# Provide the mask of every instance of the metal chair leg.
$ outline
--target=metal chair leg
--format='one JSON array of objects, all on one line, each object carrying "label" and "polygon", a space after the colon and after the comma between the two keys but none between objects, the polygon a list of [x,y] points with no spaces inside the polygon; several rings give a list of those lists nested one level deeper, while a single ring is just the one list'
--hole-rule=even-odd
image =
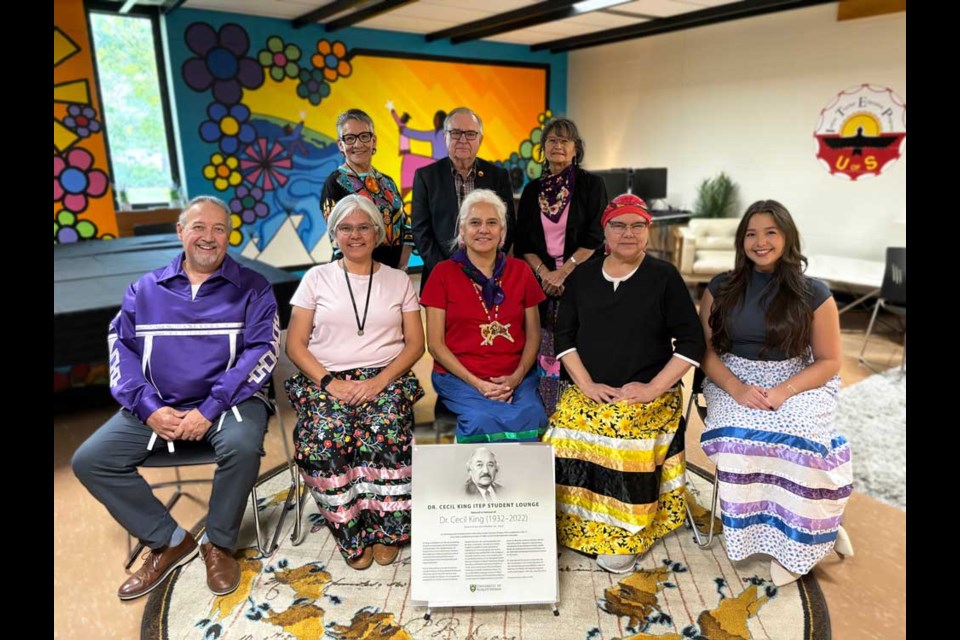
[{"label": "metal chair leg", "polygon": [[859,363],[879,374],[880,370],[865,358],[865,354],[868,344],[869,339],[873,329],[881,303],[879,299],[875,304],[873,312],[864,338],[864,342],[858,359]]},{"label": "metal chair leg", "polygon": [[718,474],[715,469],[713,484],[711,501],[709,511],[709,528],[706,542],[704,543],[694,520],[692,510],[688,500],[686,503],[687,518],[694,533],[695,540],[695,544],[702,549],[709,549],[712,545],[715,538],[715,516],[718,499],[718,489],[719,485]]},{"label": "metal chair leg", "polygon": [[298,470],[294,468],[295,478],[295,489],[294,493],[295,507],[295,517],[296,519],[294,529],[291,535],[291,541],[294,546],[298,546],[302,543],[305,536],[305,529],[303,526],[303,517],[304,511],[303,504],[309,492],[303,485],[302,477]]}]

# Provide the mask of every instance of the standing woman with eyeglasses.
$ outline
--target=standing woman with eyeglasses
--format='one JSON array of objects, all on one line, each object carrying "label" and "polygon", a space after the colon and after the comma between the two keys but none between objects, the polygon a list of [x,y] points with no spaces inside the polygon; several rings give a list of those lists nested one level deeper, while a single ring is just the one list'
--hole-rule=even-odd
[{"label": "standing woman with eyeglasses", "polygon": [[632,571],[638,555],[646,552],[656,541],[682,525],[685,517],[684,425],[679,380],[692,365],[697,366],[705,351],[705,341],[695,307],[680,275],[672,264],[646,255],[651,217],[644,200],[626,193],[613,199],[600,217],[608,252],[605,258],[584,263],[565,283],[556,329],[556,353],[573,382],[562,394],[543,440],[555,446],[558,537],[561,544],[587,554],[596,554],[599,567],[616,574]]},{"label": "standing woman with eyeglasses", "polygon": [[408,275],[374,259],[375,249],[382,244],[385,232],[381,213],[369,198],[354,194],[343,197],[329,214],[330,238],[343,254],[340,259],[312,268],[305,274],[291,302],[293,306],[285,351],[300,372],[284,383],[298,417],[294,436],[295,460],[348,566],[360,571],[375,561],[386,565],[396,560],[400,544],[410,540],[411,473],[413,432],[413,405],[424,393],[411,368],[424,352],[424,336],[417,296]]},{"label": "standing woman with eyeglasses", "polygon": [[[338,116],[336,125],[338,140],[337,145],[344,157],[344,162],[326,179],[321,196],[321,204],[324,215],[328,219],[335,204],[346,195],[359,194],[369,198],[379,209],[386,233],[381,243],[374,251],[374,260],[405,271],[413,248],[413,237],[409,215],[405,212],[400,191],[391,177],[381,173],[372,166],[372,157],[376,152],[377,139],[374,130],[374,123],[368,114],[358,109],[349,109]],[[339,259],[341,253],[335,252],[334,259]]]},{"label": "standing woman with eyeglasses", "polygon": [[565,118],[549,120],[544,126],[541,141],[543,172],[541,177],[527,184],[519,201],[515,253],[526,261],[534,271],[548,299],[540,306],[541,342],[538,357],[539,393],[549,416],[554,412],[561,384],[560,363],[555,359],[554,334],[560,298],[564,290],[564,283],[577,266],[591,258],[604,241],[600,218],[608,200],[603,180],[582,169],[584,144],[573,121]]}]

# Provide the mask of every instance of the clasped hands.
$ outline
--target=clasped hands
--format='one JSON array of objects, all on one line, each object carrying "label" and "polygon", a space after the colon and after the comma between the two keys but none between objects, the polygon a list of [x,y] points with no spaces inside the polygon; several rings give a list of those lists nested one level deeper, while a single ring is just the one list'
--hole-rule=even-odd
[{"label": "clasped hands", "polygon": [[743,406],[757,410],[772,411],[776,411],[792,395],[778,387],[769,388],[769,389],[754,385],[750,385],[743,383],[739,383],[739,386],[732,396],[737,403]]},{"label": "clasped hands", "polygon": [[478,379],[474,385],[477,390],[487,398],[495,401],[510,402],[515,389],[520,383],[523,377],[514,374],[507,376],[495,376],[487,380]]},{"label": "clasped hands", "polygon": [[385,386],[375,378],[368,378],[363,380],[343,380],[335,379],[328,384],[326,388],[327,393],[347,404],[352,405],[359,405],[372,400],[382,391]]},{"label": "clasped hands", "polygon": [[178,410],[172,407],[166,406],[155,410],[147,419],[147,425],[159,436],[168,441],[179,440],[198,441],[204,438],[212,423],[208,420],[195,408],[188,411]]},{"label": "clasped hands", "polygon": [[616,387],[592,381],[580,387],[581,392],[592,400],[602,404],[624,402],[629,405],[650,402],[660,395],[650,383],[631,382],[620,387]]}]

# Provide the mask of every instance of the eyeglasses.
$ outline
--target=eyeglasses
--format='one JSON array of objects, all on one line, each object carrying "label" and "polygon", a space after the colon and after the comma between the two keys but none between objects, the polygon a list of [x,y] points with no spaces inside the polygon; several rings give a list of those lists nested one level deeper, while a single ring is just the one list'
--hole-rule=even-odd
[{"label": "eyeglasses", "polygon": [[476,140],[480,134],[480,131],[470,130],[464,130],[455,129],[451,130],[447,130],[447,134],[454,140],[460,140],[464,138],[470,141]]},{"label": "eyeglasses", "polygon": [[347,145],[352,145],[358,141],[365,143],[369,143],[373,137],[373,133],[369,132],[365,132],[358,134],[346,134],[341,137],[342,142]]},{"label": "eyeglasses", "polygon": [[628,228],[633,234],[638,234],[647,228],[647,222],[638,222],[628,225],[624,223],[615,221],[608,223],[607,226],[613,234],[620,235],[624,234]]},{"label": "eyeglasses", "polygon": [[556,137],[550,136],[545,141],[546,146],[564,146],[574,141],[570,138]]},{"label": "eyeglasses", "polygon": [[376,227],[372,224],[349,225],[344,224],[342,225],[338,225],[336,229],[338,233],[349,236],[354,234],[355,231],[360,233],[362,235],[367,235],[373,232]]}]

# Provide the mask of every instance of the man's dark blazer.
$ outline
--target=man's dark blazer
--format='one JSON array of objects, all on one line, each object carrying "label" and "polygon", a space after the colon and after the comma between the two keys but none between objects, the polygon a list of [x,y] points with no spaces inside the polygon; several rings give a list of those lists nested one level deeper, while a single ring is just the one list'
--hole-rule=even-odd
[{"label": "man's dark blazer", "polygon": [[[411,215],[415,246],[424,262],[424,268],[421,277],[421,292],[432,268],[451,255],[450,243],[456,235],[456,222],[458,215],[457,195],[451,159],[445,158],[416,171],[414,179]],[[515,218],[513,192],[508,173],[505,169],[478,158],[476,164],[475,188],[493,189],[506,205],[508,230],[504,251],[509,251],[512,241]]]}]

